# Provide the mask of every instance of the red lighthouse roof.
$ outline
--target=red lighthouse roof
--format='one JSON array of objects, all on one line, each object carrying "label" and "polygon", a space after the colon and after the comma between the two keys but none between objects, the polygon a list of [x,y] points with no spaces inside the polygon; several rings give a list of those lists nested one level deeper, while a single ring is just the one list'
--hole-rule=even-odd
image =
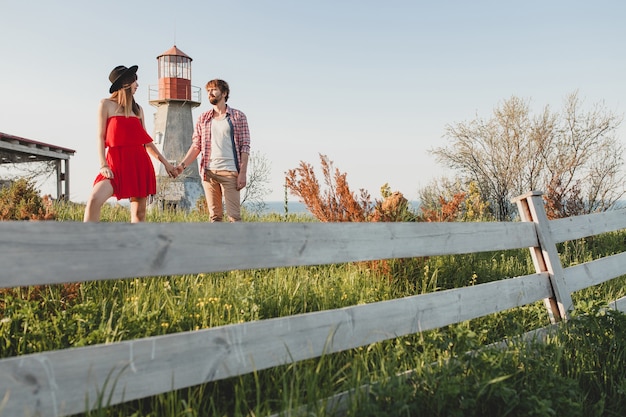
[{"label": "red lighthouse roof", "polygon": [[191,62],[192,58],[179,49],[175,45],[157,57],[157,59],[163,56],[179,56],[188,58]]}]

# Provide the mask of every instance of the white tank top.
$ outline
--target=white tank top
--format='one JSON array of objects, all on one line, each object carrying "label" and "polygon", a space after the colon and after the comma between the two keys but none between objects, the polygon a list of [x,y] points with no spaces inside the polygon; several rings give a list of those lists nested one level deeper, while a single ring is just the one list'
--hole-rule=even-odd
[{"label": "white tank top", "polygon": [[211,123],[211,156],[208,169],[215,170],[237,171],[234,158],[233,147],[231,139],[231,129],[227,119],[225,118],[219,120],[213,119]]}]

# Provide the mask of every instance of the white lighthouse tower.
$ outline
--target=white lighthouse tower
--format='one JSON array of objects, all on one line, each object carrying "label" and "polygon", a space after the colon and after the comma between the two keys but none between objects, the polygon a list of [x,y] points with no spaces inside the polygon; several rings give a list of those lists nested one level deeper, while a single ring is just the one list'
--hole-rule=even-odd
[{"label": "white lighthouse tower", "polygon": [[[193,122],[192,109],[200,105],[200,88],[191,86],[191,58],[174,45],[174,46],[157,57],[158,65],[158,90],[150,86],[149,97],[149,103],[157,109],[154,118],[154,142],[163,154],[167,158],[174,164],[182,160],[190,146],[194,127]],[[157,188],[157,194],[152,205],[161,208],[180,208],[188,210],[194,208],[198,199],[204,195],[202,187],[197,164],[193,163],[175,180],[169,177],[162,164],[156,164]]]}]

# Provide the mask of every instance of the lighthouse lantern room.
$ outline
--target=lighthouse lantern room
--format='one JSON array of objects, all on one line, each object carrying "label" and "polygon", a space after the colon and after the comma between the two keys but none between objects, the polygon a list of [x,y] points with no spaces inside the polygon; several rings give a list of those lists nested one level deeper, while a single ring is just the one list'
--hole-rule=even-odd
[{"label": "lighthouse lantern room", "polygon": [[157,58],[158,62],[159,92],[159,99],[191,100],[191,58],[175,46],[174,46]]}]

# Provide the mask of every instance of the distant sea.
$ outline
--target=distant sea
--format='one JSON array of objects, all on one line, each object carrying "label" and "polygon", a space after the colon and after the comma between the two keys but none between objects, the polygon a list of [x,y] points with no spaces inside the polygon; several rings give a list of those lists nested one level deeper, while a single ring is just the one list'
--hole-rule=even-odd
[{"label": "distant sea", "polygon": [[[265,203],[266,208],[264,212],[267,213],[272,213],[285,214],[285,201],[270,201]],[[289,213],[299,214],[303,213],[310,214],[309,210],[307,208],[303,203],[295,201],[288,201],[287,208]]]},{"label": "distant sea", "polygon": [[[269,202],[265,202],[266,208],[265,213],[272,213],[285,214],[285,201],[271,201]],[[295,201],[288,201],[287,206],[289,213],[300,214],[310,214],[310,213],[305,204]],[[418,209],[419,204],[417,201],[410,201],[409,203],[412,210]]]}]

